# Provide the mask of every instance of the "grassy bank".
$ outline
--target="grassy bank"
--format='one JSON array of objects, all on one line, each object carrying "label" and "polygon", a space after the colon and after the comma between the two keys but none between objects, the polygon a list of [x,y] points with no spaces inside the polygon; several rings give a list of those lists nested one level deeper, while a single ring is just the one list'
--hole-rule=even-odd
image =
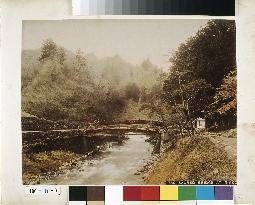
[{"label": "grassy bank", "polygon": [[55,174],[59,173],[66,168],[70,167],[75,166],[77,161],[81,158],[82,155],[71,152],[63,151],[50,151],[46,152],[42,152],[31,154],[23,154],[23,183],[26,184],[35,184],[40,183],[40,181],[45,179]]},{"label": "grassy bank", "polygon": [[[184,180],[188,181],[201,180],[217,180],[236,181],[236,160],[229,156],[228,154],[220,144],[218,145],[211,141],[207,135],[199,135],[201,136],[186,137],[178,140],[175,148],[165,152],[154,165],[149,172],[145,179],[145,184],[165,184],[169,181],[179,181]],[[221,136],[219,132],[217,136]]]},{"label": "grassy bank", "polygon": [[42,183],[59,175],[64,174],[67,170],[71,170],[75,168],[79,168],[79,167],[83,161],[88,159],[98,153],[116,144],[120,145],[124,141],[128,138],[123,136],[120,138],[115,139],[115,135],[112,135],[107,142],[102,139],[98,139],[96,143],[95,140],[93,149],[85,153],[77,153],[71,151],[61,150],[55,150],[33,153],[23,153],[22,157],[23,162],[22,166],[23,170],[23,184],[38,184]]}]

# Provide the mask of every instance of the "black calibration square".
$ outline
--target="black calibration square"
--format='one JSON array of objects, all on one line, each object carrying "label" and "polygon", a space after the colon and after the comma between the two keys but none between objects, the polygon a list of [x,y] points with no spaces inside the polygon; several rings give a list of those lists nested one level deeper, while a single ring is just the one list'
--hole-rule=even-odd
[{"label": "black calibration square", "polygon": [[87,187],[85,186],[69,186],[69,201],[86,201],[87,199]]}]

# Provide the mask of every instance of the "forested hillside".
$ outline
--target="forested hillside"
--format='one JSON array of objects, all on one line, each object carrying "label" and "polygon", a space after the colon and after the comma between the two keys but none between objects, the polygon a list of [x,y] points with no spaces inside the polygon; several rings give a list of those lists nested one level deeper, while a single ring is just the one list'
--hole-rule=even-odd
[{"label": "forested hillside", "polygon": [[25,50],[22,54],[22,110],[33,115],[50,120],[57,121],[100,122],[110,122],[119,116],[125,108],[128,100],[139,101],[142,93],[146,92],[156,83],[159,76],[162,71],[152,64],[148,59],[143,61],[140,65],[133,65],[127,62],[118,55],[99,59],[92,53],[85,55],[79,48],[75,54],[59,46],[50,39],[45,39],[40,50]]},{"label": "forested hillside", "polygon": [[152,100],[146,106],[153,112],[158,114],[165,123],[166,127],[182,135],[186,131],[194,135],[194,123],[197,118],[205,118],[208,129],[227,129],[236,127],[237,109],[236,85],[237,83],[235,39],[235,25],[234,21],[216,20],[212,20],[207,23],[206,27],[201,29],[193,36],[189,38],[186,42],[182,43],[173,55],[168,57],[170,66],[168,73],[164,75],[161,81],[161,89],[152,96]]},{"label": "forested hillside", "polygon": [[98,59],[93,53],[85,54],[78,49],[75,54],[57,45],[50,39],[46,39],[39,50],[25,50],[22,54],[22,110],[36,116],[52,120],[109,122],[120,117],[126,107],[127,102],[131,99],[135,102],[140,102],[139,106],[144,110],[150,111],[151,115],[158,116],[164,122],[166,127],[172,127],[182,133],[184,129],[194,132],[194,120],[199,117],[206,118],[208,127],[235,127],[236,121],[236,70],[235,47],[235,25],[233,21],[214,20],[209,21],[207,25],[180,45],[173,55],[169,56],[169,71],[165,73],[154,65],[147,59],[138,65],[132,65],[117,55]]}]

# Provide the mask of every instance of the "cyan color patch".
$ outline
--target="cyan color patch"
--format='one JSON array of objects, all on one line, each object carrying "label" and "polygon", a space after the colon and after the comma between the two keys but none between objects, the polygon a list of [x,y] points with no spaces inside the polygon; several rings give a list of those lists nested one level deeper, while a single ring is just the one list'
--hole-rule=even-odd
[{"label": "cyan color patch", "polygon": [[215,200],[214,191],[214,186],[196,186],[196,200]]}]

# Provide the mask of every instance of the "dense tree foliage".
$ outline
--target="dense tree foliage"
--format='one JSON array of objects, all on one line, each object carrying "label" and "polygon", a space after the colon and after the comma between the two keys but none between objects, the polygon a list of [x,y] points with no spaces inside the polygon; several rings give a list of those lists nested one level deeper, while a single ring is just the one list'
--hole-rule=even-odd
[{"label": "dense tree foliage", "polygon": [[59,46],[51,39],[46,39],[42,44],[41,50],[35,51],[27,51],[23,52],[22,61],[22,110],[38,117],[54,121],[77,122],[86,123],[90,122],[107,123],[111,122],[120,116],[127,104],[130,100],[136,103],[140,101],[141,95],[140,90],[142,86],[146,90],[156,82],[157,75],[162,72],[147,59],[139,65],[134,66],[126,62],[120,56],[109,57],[99,60],[93,54],[85,55],[79,48],[75,54]]},{"label": "dense tree foliage", "polygon": [[219,87],[221,84],[223,79],[228,73],[236,68],[235,29],[235,25],[234,21],[220,20],[213,20],[208,22],[207,26],[199,30],[195,36],[191,37],[184,43],[180,46],[174,55],[170,57],[171,69],[172,72],[179,72],[183,79],[184,80],[190,81],[193,79],[203,79],[214,87]]},{"label": "dense tree foliage", "polygon": [[168,74],[165,78],[164,82],[162,86],[163,92],[160,100],[162,101],[161,105],[165,104],[168,108],[165,115],[170,116],[165,124],[172,124],[171,127],[182,127],[182,130],[187,130],[194,131],[194,122],[197,117],[202,117],[207,119],[207,126],[235,126],[236,120],[236,81],[235,36],[235,25],[234,21],[218,20],[210,20],[204,28],[200,29],[195,35],[191,37],[184,43],[180,45],[175,54],[171,56],[169,60],[170,64],[170,69]]},{"label": "dense tree foliage", "polygon": [[100,85],[94,81],[93,73],[89,68],[87,61],[83,53],[78,49],[76,53],[69,64],[66,61],[66,50],[58,46],[50,39],[48,39],[43,42],[40,55],[38,61],[35,65],[35,69],[29,65],[23,70],[22,81],[24,85],[22,89],[22,109],[26,112],[31,113],[39,117],[56,121],[104,122],[110,121],[124,108],[125,104],[123,98],[118,92],[107,85]]},{"label": "dense tree foliage", "polygon": [[230,112],[233,112],[233,115],[236,115],[237,103],[237,84],[236,73],[234,72],[230,72],[224,79],[223,83],[221,86],[217,91],[215,98],[217,104],[219,104],[218,112],[221,114],[226,114]]},{"label": "dense tree foliage", "polygon": [[[222,112],[227,112],[228,109],[232,109],[233,116],[228,115],[228,118],[233,124],[236,113],[236,109],[234,106],[236,97],[236,78],[228,76],[230,73],[235,71],[236,67],[235,50],[235,24],[233,21],[217,20],[212,20],[203,28],[197,32],[195,36],[189,38],[186,42],[182,44],[170,59],[170,71],[164,82],[163,89],[163,101],[171,106],[174,111],[178,106],[180,111],[185,116],[184,125],[188,125],[188,127],[192,129],[192,122],[199,117],[207,118],[209,123],[208,126],[215,124],[220,125]],[[220,116],[217,120],[211,116],[216,115]],[[217,106],[211,106],[216,103],[215,100],[217,101]]]},{"label": "dense tree foliage", "polygon": [[210,112],[208,114],[208,120],[215,124],[215,122],[224,126],[230,127],[235,125],[236,124],[237,114],[237,80],[236,71],[231,71],[223,80],[223,81],[222,85],[218,88],[214,97],[214,103],[211,104],[209,108]]},{"label": "dense tree foliage", "polygon": [[138,86],[134,83],[130,84],[128,84],[125,89],[125,94],[127,99],[131,99],[136,102],[138,102],[140,98],[140,90]]}]

